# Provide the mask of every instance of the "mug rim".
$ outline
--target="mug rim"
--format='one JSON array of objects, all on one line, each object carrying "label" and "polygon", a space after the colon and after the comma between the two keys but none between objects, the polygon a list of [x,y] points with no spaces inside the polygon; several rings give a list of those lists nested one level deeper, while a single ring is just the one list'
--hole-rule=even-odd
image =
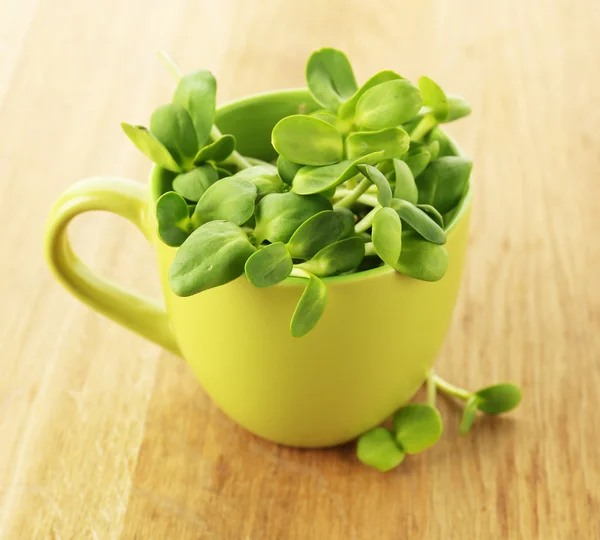
[{"label": "mug rim", "polygon": [[[299,97],[303,96],[310,97],[309,93],[307,88],[289,88],[277,90],[271,90],[253,94],[227,102],[217,108],[217,113],[227,113],[251,103],[268,101],[275,96],[286,95]],[[381,266],[359,272],[335,276],[322,277],[318,278],[327,283],[340,283],[361,280],[396,273],[395,269],[386,263]],[[451,237],[458,224],[465,216],[472,201],[472,173],[469,177],[467,189],[458,204],[458,208],[444,230],[448,239]],[[149,203],[153,209],[159,196],[157,182],[157,175],[158,167],[153,164],[149,175]],[[306,279],[297,277],[291,276],[282,281],[278,285],[288,285],[304,283]],[[466,157],[466,153],[462,149],[450,135],[444,132],[452,142],[456,150],[456,156]]]}]

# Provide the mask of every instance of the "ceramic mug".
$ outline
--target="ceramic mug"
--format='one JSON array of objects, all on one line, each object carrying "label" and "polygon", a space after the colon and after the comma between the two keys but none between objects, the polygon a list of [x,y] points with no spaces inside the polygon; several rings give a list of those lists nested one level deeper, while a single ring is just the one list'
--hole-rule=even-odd
[{"label": "ceramic mug", "polygon": [[[105,177],[86,179],[70,187],[55,204],[46,227],[45,248],[47,261],[57,279],[77,298],[95,310],[185,359],[206,391],[225,413],[254,434],[278,443],[302,447],[320,447],[341,444],[376,426],[412,397],[425,380],[445,337],[459,289],[467,244],[471,196],[470,187],[446,230],[450,267],[442,280],[432,283],[420,281],[399,274],[388,265],[355,274],[325,278],[329,294],[325,313],[315,328],[301,339],[291,337],[288,323],[304,287],[302,279],[292,277],[271,288],[257,289],[243,277],[225,285],[185,299],[172,294],[166,274],[176,252],[158,239],[155,218],[155,202],[173,176],[156,167],[151,172],[149,189],[140,183],[120,178]],[[97,276],[75,256],[67,238],[67,225],[77,215],[95,209],[119,214],[137,226],[155,249],[166,307],[128,291]],[[271,129],[281,117],[317,107],[306,90],[288,90],[253,96],[219,108],[216,121],[222,132],[235,135],[240,153],[269,161],[276,157],[270,142]]]}]

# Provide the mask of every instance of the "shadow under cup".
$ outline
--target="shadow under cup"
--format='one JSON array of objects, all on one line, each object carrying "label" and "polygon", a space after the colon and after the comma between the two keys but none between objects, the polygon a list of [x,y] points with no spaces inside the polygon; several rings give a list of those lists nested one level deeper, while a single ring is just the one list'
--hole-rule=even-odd
[{"label": "shadow under cup", "polygon": [[[169,320],[180,350],[205,390],[224,412],[248,430],[264,438],[287,445],[306,447],[330,446],[348,441],[381,422],[411,398],[422,384],[438,353],[446,333],[458,293],[466,252],[471,198],[469,188],[447,228],[450,266],[443,279],[432,284],[404,276],[385,266],[355,274],[325,278],[329,294],[325,313],[315,328],[303,338],[290,337],[289,323],[305,283],[300,278],[289,278],[279,285],[265,289],[253,288],[243,276],[229,284],[185,298],[175,296],[168,285],[167,273],[176,251],[153,236]],[[305,90],[288,90],[251,97],[222,107],[218,110],[217,124],[223,133],[231,133],[236,137],[238,149],[242,154],[270,161],[277,156],[270,143],[271,129],[282,117],[300,112],[308,112],[319,108]],[[148,226],[155,231],[154,207],[157,197],[171,187],[172,174],[155,167],[152,173]]]}]

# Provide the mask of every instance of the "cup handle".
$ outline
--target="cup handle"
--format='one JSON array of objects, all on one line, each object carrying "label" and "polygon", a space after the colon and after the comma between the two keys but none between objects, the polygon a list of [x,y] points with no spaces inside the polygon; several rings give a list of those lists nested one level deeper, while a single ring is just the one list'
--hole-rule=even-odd
[{"label": "cup handle", "polygon": [[67,228],[72,219],[78,215],[90,211],[107,211],[123,217],[131,222],[150,240],[151,231],[148,231],[145,221],[147,204],[147,191],[143,185],[134,181],[116,177],[96,177],[80,181],[66,190],[53,207],[45,229],[44,247],[46,259],[54,275],[65,288],[78,299],[105,316],[176,354],[181,355],[170,326],[166,311],[159,303],[133,293],[97,275],[76,256],[68,239]]}]

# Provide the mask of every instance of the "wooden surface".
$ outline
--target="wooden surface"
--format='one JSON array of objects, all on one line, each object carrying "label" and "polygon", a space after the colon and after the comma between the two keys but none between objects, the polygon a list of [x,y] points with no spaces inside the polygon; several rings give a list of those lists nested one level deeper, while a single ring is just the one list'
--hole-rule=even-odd
[{"label": "wooden surface", "polygon": [[[600,137],[600,4],[597,0],[405,1],[169,0],[87,1],[0,0],[0,239],[0,539],[404,539],[600,539]],[[352,446],[326,451],[296,451],[264,442],[239,429],[211,404],[183,362],[102,318],[75,301],[48,275],[41,254],[42,227],[53,199],[80,177],[109,173],[145,180],[149,162],[121,134],[120,120],[146,121],[152,109],[169,98],[173,83],[153,55],[157,48],[167,48],[186,70],[205,66],[218,76],[220,102],[259,91],[302,85],[305,60],[311,51],[323,45],[340,46],[350,55],[360,80],[383,68],[395,69],[414,79],[425,73],[470,99],[475,113],[450,129],[475,161],[476,195],[470,253],[460,301],[438,365],[440,374],[470,388],[510,379],[522,385],[525,399],[517,412],[505,418],[481,421],[466,439],[458,434],[459,410],[444,401],[440,404],[447,427],[441,443],[423,455],[407,459],[399,470],[383,475],[357,464]],[[132,226],[104,214],[78,218],[71,234],[84,259],[108,276],[149,293],[158,292],[152,252]]]}]

